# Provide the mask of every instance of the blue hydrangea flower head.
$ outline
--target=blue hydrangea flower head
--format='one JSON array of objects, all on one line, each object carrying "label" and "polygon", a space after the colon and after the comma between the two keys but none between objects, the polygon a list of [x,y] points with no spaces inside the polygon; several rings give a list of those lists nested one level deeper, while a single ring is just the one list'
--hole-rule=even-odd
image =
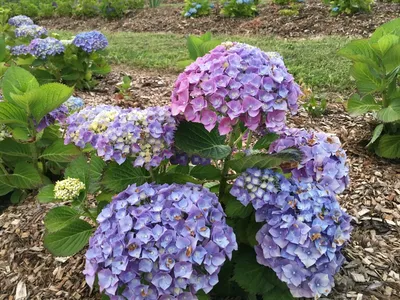
[{"label": "blue hydrangea flower head", "polygon": [[48,34],[47,29],[41,26],[35,25],[21,25],[15,29],[15,36],[18,37],[26,37],[39,38]]},{"label": "blue hydrangea flower head", "polygon": [[12,55],[17,56],[23,55],[27,55],[30,54],[30,50],[29,46],[25,45],[16,45],[18,46],[11,47],[10,51]]},{"label": "blue hydrangea flower head", "polygon": [[44,39],[37,38],[31,41],[31,42],[29,46],[31,56],[32,55],[42,59],[46,59],[49,56],[54,56],[62,53],[66,50],[64,46],[60,41],[56,39],[51,37],[48,37]]},{"label": "blue hydrangea flower head", "polygon": [[71,96],[64,104],[68,109],[70,113],[78,110],[84,107],[84,101],[81,99],[83,98]]},{"label": "blue hydrangea flower head", "polygon": [[197,9],[195,8],[190,8],[189,11],[190,14],[196,14],[197,13]]},{"label": "blue hydrangea flower head", "polygon": [[90,144],[97,150],[97,154],[106,161],[113,160],[122,165],[128,156],[135,158],[134,166],[145,166],[147,169],[159,166],[162,160],[170,158],[173,154],[171,150],[173,142],[174,132],[176,129],[176,121],[171,115],[169,107],[151,107],[143,110],[130,108],[124,109],[116,106],[102,105],[93,107],[89,106],[70,116],[67,120],[68,127],[65,137],[65,144],[73,143],[79,147],[84,148],[86,144]]},{"label": "blue hydrangea flower head", "polygon": [[323,189],[327,189],[337,194],[342,193],[349,184],[349,171],[346,154],[341,145],[339,138],[335,135],[322,132],[308,131],[304,129],[298,129],[292,128],[284,130],[280,138],[271,145],[269,150],[271,153],[278,152],[290,147],[298,148],[303,154],[303,158],[299,165],[294,166],[287,171],[291,171],[293,177],[303,182],[317,182]]},{"label": "blue hydrangea flower head", "polygon": [[294,178],[288,179],[284,176],[271,170],[262,170],[254,168],[248,170],[236,179],[231,190],[231,194],[244,205],[251,204],[256,211],[256,221],[265,223],[256,236],[258,244],[255,248],[258,262],[273,269],[279,278],[287,284],[294,297],[302,297],[313,298],[329,294],[334,284],[333,276],[339,269],[344,260],[341,250],[350,237],[351,228],[349,215],[342,210],[333,192],[323,189],[314,182],[304,183]]},{"label": "blue hydrangea flower head", "polygon": [[108,45],[108,43],[107,39],[101,32],[95,31],[92,31],[88,32],[84,32],[77,34],[72,43],[77,47],[81,48],[84,52],[91,53],[96,51],[105,49]]},{"label": "blue hydrangea flower head", "polygon": [[[197,299],[195,294],[202,289],[207,294],[218,281],[218,274],[226,259],[231,259],[232,253],[238,246],[232,228],[226,224],[225,215],[216,195],[201,186],[188,183],[183,185],[174,184],[168,185],[145,184],[141,186],[132,185],[115,197],[111,203],[104,208],[97,218],[99,224],[98,228],[90,240],[86,256],[85,274],[87,283],[92,286],[97,275],[100,290],[114,299]],[[116,297],[118,289],[121,296]]]},{"label": "blue hydrangea flower head", "polygon": [[12,26],[18,27],[24,25],[34,25],[34,23],[32,19],[24,15],[20,15],[12,17],[8,20],[8,24]]}]

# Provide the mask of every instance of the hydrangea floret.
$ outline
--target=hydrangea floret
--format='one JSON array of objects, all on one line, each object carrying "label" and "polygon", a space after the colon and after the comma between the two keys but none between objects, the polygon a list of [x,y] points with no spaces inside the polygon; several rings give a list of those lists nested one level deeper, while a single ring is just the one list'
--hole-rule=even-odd
[{"label": "hydrangea floret", "polygon": [[97,219],[99,226],[89,242],[89,248],[86,254],[86,265],[84,273],[88,284],[92,287],[97,274],[100,290],[113,299],[121,299],[116,296],[118,291],[127,299],[198,299],[195,295],[200,290],[208,293],[218,281],[218,273],[227,258],[231,259],[232,252],[237,249],[236,237],[231,227],[226,224],[225,215],[216,195],[199,185],[188,183],[183,185],[174,184],[168,185],[145,184],[141,186],[132,185],[115,197],[111,203],[103,209]]},{"label": "hydrangea floret", "polygon": [[55,198],[59,200],[66,201],[75,200],[84,189],[85,191],[85,184],[83,183],[78,179],[74,178],[69,178],[68,176],[68,178],[61,181],[57,181],[54,187],[54,192]]},{"label": "hydrangea floret", "polygon": [[24,15],[20,15],[12,17],[8,20],[8,24],[12,26],[18,27],[24,25],[34,25],[34,23],[32,19]]},{"label": "hydrangea floret", "polygon": [[135,157],[134,166],[145,166],[147,169],[159,166],[162,160],[170,158],[173,155],[171,151],[176,123],[175,119],[171,116],[170,109],[166,107],[151,107],[143,110],[130,108],[126,109],[114,106],[101,105],[93,107],[87,107],[79,112],[72,115],[67,119],[68,128],[66,132],[65,143],[73,143],[79,147],[83,148],[86,144],[90,144],[97,150],[97,154],[105,160],[114,160],[121,165],[129,157]]},{"label": "hydrangea floret", "polygon": [[282,133],[280,138],[271,144],[269,151],[272,153],[281,151],[290,147],[295,147],[302,151],[303,155],[302,161],[295,167],[291,169],[292,176],[300,181],[308,183],[313,182],[317,182],[322,189],[328,189],[338,194],[344,191],[349,183],[349,169],[346,161],[347,157],[345,152],[341,146],[339,138],[335,135],[322,132],[317,132],[310,130],[291,128],[293,129],[287,129]]},{"label": "hydrangea floret", "polygon": [[15,29],[15,35],[17,38],[20,37],[26,37],[39,38],[48,34],[47,29],[41,26],[35,25],[21,25]]},{"label": "hydrangea floret", "polygon": [[75,46],[80,48],[84,51],[88,53],[91,53],[96,51],[105,49],[108,45],[108,42],[106,37],[101,33],[97,31],[92,31],[88,32],[84,32],[77,34],[72,42]]},{"label": "hydrangea floret", "polygon": [[37,38],[31,41],[31,42],[29,46],[30,50],[30,54],[41,59],[45,59],[50,56],[54,56],[62,53],[66,50],[64,46],[60,41],[56,39],[51,37],[48,37],[43,39]]},{"label": "hydrangea floret", "polygon": [[288,179],[283,175],[267,169],[263,170],[252,168],[243,173],[235,181],[230,193],[244,205],[252,204],[256,211],[256,222],[266,222],[256,236],[258,244],[255,248],[258,262],[273,269],[279,278],[287,284],[294,297],[318,297],[329,294],[334,284],[333,277],[340,267],[344,260],[341,250],[350,237],[351,228],[349,215],[342,210],[333,192],[323,189],[313,182],[309,183],[301,182],[296,179]]},{"label": "hydrangea floret", "polygon": [[175,83],[171,98],[172,100],[171,106],[173,116],[181,115],[188,121],[202,123],[207,130],[212,130],[218,123],[218,128],[221,135],[229,133],[234,125],[240,120],[244,122],[245,126],[253,131],[264,128],[276,132],[284,129],[287,112],[295,113],[298,108],[297,100],[301,92],[293,77],[287,70],[281,57],[275,53],[266,53],[255,47],[245,44],[228,42],[214,48],[209,54],[199,58],[182,72]]}]

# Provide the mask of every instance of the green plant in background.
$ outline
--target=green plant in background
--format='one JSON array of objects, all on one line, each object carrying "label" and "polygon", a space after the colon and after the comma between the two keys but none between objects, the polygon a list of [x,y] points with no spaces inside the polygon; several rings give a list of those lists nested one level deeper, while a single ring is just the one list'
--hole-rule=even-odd
[{"label": "green plant in background", "polygon": [[108,19],[112,19],[119,18],[123,17],[126,10],[126,7],[125,0],[103,0],[100,5],[100,9],[101,13],[102,16]]},{"label": "green plant in background", "polygon": [[57,5],[55,10],[55,14],[59,16],[65,17],[69,17],[72,16],[73,12],[73,6],[70,0],[62,0],[57,2]]},{"label": "green plant in background", "polygon": [[341,55],[353,61],[351,76],[355,79],[358,91],[358,93],[351,96],[347,104],[347,109],[351,115],[361,115],[369,112],[373,112],[380,123],[375,129],[371,140],[368,145],[369,148],[374,150],[378,155],[387,158],[400,158],[400,91],[398,77],[400,70],[400,18],[389,22],[376,29],[372,36],[368,39],[358,40],[351,42],[338,52]]},{"label": "green plant in background", "polygon": [[11,193],[12,202],[17,203],[27,195],[26,191],[35,189],[50,182],[49,176],[53,177],[52,173],[57,174],[71,161],[80,155],[81,151],[76,147],[71,145],[65,146],[61,136],[60,127],[54,123],[58,116],[62,114],[62,110],[58,111],[59,107],[71,96],[73,89],[59,83],[51,83],[40,86],[37,80],[27,71],[18,67],[10,67],[5,74],[1,86],[4,101],[0,103],[0,123],[3,133],[0,143],[0,196]]},{"label": "green plant in background", "polygon": [[154,8],[159,7],[162,1],[163,0],[149,0],[149,6],[150,8]]},{"label": "green plant in background", "polygon": [[184,68],[190,64],[198,58],[203,56],[220,44],[221,44],[221,41],[212,38],[211,32],[207,32],[200,36],[190,35],[187,37],[187,41],[186,43],[189,54],[189,59],[177,62],[177,66],[180,68]]},{"label": "green plant in background", "polygon": [[331,9],[331,14],[333,15],[337,15],[343,13],[348,14],[352,14],[358,12],[367,12],[371,11],[371,6],[373,2],[373,0],[332,0],[334,1],[328,0],[324,0],[325,3],[330,5]]},{"label": "green plant in background", "polygon": [[39,6],[39,17],[42,18],[50,18],[54,15],[55,11],[55,7],[50,3],[40,3]]},{"label": "green plant in background", "polygon": [[131,77],[127,76],[123,76],[122,82],[117,85],[118,91],[115,95],[115,99],[118,100],[131,100],[132,98],[132,93],[130,90],[132,84],[132,80]]},{"label": "green plant in background", "polygon": [[133,9],[139,9],[144,8],[144,0],[126,0],[126,7],[128,10]]},{"label": "green plant in background", "polygon": [[304,105],[305,110],[313,117],[317,117],[318,118],[325,114],[327,106],[327,102],[326,98],[320,98],[312,94],[310,98]]},{"label": "green plant in background", "polygon": [[220,0],[221,8],[222,6],[221,13],[223,15],[229,17],[251,17],[257,14],[257,6],[259,1],[257,0]]},{"label": "green plant in background", "polygon": [[97,0],[79,0],[76,6],[74,6],[73,13],[75,16],[82,17],[94,17],[99,15],[100,13],[100,9]]},{"label": "green plant in background", "polygon": [[182,11],[183,16],[188,17],[195,17],[209,15],[211,11],[210,3],[209,0],[185,0],[185,4],[183,12]]}]

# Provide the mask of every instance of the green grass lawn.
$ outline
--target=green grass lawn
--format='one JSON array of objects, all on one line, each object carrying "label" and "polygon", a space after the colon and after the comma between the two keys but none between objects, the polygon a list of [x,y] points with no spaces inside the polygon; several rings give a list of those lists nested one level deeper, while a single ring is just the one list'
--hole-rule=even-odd
[{"label": "green grass lawn", "polygon": [[[350,62],[340,57],[335,53],[350,40],[346,37],[325,37],[317,39],[301,40],[291,39],[287,40],[265,36],[253,36],[249,37],[239,36],[216,36],[222,41],[241,41],[259,47],[266,51],[276,51],[282,54],[287,66],[298,82],[304,82],[315,90],[322,91],[340,92],[353,87],[353,83],[349,80],[349,72]],[[176,61],[187,59],[187,53],[185,37],[181,35],[156,33],[119,32],[119,33],[106,34],[110,43],[109,50],[112,63],[144,68],[152,68],[178,71]],[[63,31],[62,35],[69,34]]]}]

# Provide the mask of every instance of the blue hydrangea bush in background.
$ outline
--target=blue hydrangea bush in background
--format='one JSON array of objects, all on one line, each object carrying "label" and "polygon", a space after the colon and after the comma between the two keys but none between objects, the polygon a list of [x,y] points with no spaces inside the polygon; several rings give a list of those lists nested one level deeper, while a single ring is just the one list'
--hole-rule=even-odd
[{"label": "blue hydrangea bush in background", "polygon": [[[79,89],[92,89],[97,83],[96,77],[104,75],[110,72],[110,68],[105,58],[105,50],[108,45],[107,38],[101,33],[97,31],[83,32],[69,40],[60,40],[54,35],[49,34],[45,28],[34,24],[30,18],[25,16],[16,16],[9,19],[7,23],[1,24],[3,37],[0,38],[5,42],[0,43],[0,50],[5,65],[16,64],[23,67],[34,75],[41,83],[56,82],[61,82],[71,86],[75,86]],[[7,12],[3,10],[4,16],[0,19],[7,20]],[[6,68],[0,72],[0,77],[2,76]]]},{"label": "blue hydrangea bush in background", "polygon": [[[227,42],[220,45],[188,66],[178,77],[173,88],[170,107],[124,108],[106,105],[82,108],[61,121],[65,147],[82,148],[82,154],[66,166],[64,172],[66,180],[42,187],[38,195],[39,202],[68,200],[68,204],[53,207],[45,217],[46,233],[43,244],[56,256],[74,255],[88,245],[84,274],[90,287],[98,287],[103,296],[110,299],[220,299],[228,297],[262,297],[266,299],[291,299],[295,297],[319,297],[330,293],[334,284],[334,277],[345,259],[341,251],[351,235],[350,216],[340,207],[337,197],[349,184],[346,155],[337,137],[332,134],[288,127],[286,116],[296,113],[301,90],[278,53],[266,52],[247,44]],[[73,98],[62,107],[76,107]],[[86,47],[94,48],[94,44],[86,43]]]},{"label": "blue hydrangea bush in background", "polygon": [[185,4],[183,12],[184,17],[195,17],[209,15],[211,11],[211,8],[209,0],[191,1],[193,0],[185,0]]}]

